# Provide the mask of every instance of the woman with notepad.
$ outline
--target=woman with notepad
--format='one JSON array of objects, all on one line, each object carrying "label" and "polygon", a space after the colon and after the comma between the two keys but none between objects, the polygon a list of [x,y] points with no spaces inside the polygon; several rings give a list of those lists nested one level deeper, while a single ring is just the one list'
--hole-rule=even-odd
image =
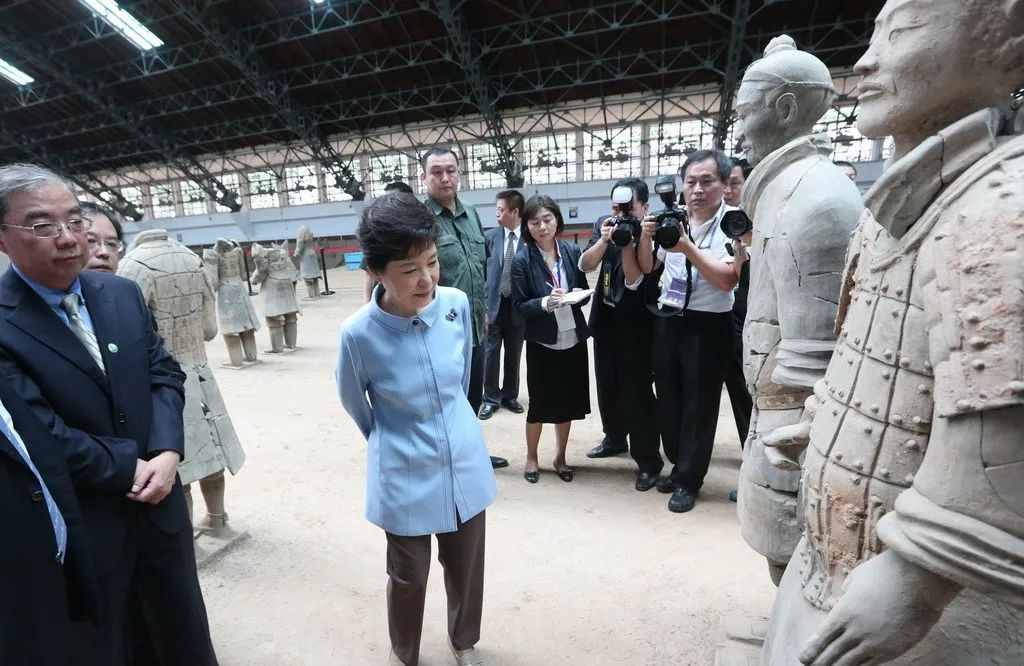
[{"label": "woman with notepad", "polygon": [[515,257],[511,270],[513,307],[524,317],[529,405],[526,424],[527,458],[524,476],[529,483],[536,483],[539,479],[538,446],[544,422],[555,424],[557,450],[552,466],[562,481],[571,482],[575,471],[565,463],[571,421],[582,419],[590,412],[589,367],[586,339],[591,335],[581,308],[590,295],[585,275],[578,267],[581,251],[576,245],[557,239],[564,227],[563,217],[557,204],[548,196],[536,195],[528,200],[522,211],[521,236],[525,242]]}]

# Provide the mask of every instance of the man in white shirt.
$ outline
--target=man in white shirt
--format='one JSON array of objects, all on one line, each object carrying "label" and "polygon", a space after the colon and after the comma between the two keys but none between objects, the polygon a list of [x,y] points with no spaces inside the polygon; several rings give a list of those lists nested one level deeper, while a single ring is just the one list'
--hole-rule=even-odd
[{"label": "man in white shirt", "polygon": [[[516,414],[523,413],[524,409],[518,401],[520,364],[525,328],[524,322],[511,305],[511,266],[513,257],[522,245],[520,214],[525,203],[523,195],[514,189],[500,192],[496,198],[496,218],[499,226],[485,232],[487,255],[485,267],[485,292],[488,323],[484,343],[484,374],[483,401],[478,414],[481,420],[489,419],[501,406]],[[499,370],[502,360],[505,364],[502,379],[499,387]]]},{"label": "man in white shirt", "polygon": [[724,212],[734,209],[722,200],[733,165],[721,151],[700,150],[690,155],[683,165],[683,194],[689,219],[689,237],[685,232],[675,246],[650,251],[657,224],[649,217],[644,222],[635,264],[625,251],[623,263],[627,287],[638,288],[644,275],[663,267],[657,304],[662,315],[655,324],[652,360],[658,404],[658,422],[665,454],[675,464],[670,475],[658,481],[658,491],[672,494],[668,508],[675,513],[692,509],[709,466],[717,424],[721,390],[727,365],[734,352],[735,338],[732,311],[737,276],[727,249],[729,240],[719,227]]}]

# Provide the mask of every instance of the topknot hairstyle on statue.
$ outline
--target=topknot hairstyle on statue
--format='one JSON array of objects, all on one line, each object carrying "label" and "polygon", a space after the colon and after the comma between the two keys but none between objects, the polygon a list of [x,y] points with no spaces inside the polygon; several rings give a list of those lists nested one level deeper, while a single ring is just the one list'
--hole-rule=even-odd
[{"label": "topknot hairstyle on statue", "polygon": [[799,50],[794,40],[789,35],[782,35],[771,40],[765,49],[764,56],[750,65],[743,76],[743,82],[760,85],[764,95],[764,104],[771,105],[782,95],[790,93],[809,103],[801,105],[802,111],[813,116],[815,121],[825,113],[835,99],[836,93],[831,74],[823,62],[812,54]]}]

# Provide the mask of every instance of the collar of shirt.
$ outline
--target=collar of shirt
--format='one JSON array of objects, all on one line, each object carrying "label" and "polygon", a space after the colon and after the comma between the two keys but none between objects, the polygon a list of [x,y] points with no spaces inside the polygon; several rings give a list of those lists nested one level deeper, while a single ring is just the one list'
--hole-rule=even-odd
[{"label": "collar of shirt", "polygon": [[[701,225],[691,229],[691,234],[695,240],[694,242],[700,247],[707,238],[713,225],[719,225],[722,217],[726,211],[734,209],[727,205],[723,198],[718,209],[713,217]],[[698,236],[700,240],[697,241]]]},{"label": "collar of shirt", "polygon": [[66,315],[61,307],[61,303],[68,293],[77,293],[84,305],[85,301],[82,291],[79,277],[77,276],[67,291],[56,290],[38,283],[25,275],[17,266],[12,264],[13,269],[32,290],[36,292],[44,301],[48,305],[59,315],[66,319]]},{"label": "collar of shirt", "polygon": [[455,197],[455,210],[454,214],[447,208],[428,195],[425,199],[424,203],[434,216],[438,216],[447,215],[454,219],[466,214],[466,210],[458,196]]},{"label": "collar of shirt", "polygon": [[518,243],[519,229],[509,229],[503,227],[503,246],[507,246],[508,240],[510,235],[514,235]]},{"label": "collar of shirt", "polygon": [[416,317],[408,318],[394,315],[381,308],[378,301],[383,296],[384,288],[382,284],[378,284],[374,289],[370,302],[370,314],[373,319],[380,324],[397,332],[405,334],[409,332],[415,321],[420,321],[429,328],[434,325],[440,308],[438,295],[435,287],[435,294],[431,303],[420,313]]}]

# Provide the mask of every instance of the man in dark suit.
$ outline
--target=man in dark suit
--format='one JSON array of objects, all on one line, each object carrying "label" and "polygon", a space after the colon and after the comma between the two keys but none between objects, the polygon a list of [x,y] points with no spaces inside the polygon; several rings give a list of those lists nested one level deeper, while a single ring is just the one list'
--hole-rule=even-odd
[{"label": "man in dark suit", "polygon": [[[638,467],[635,489],[645,492],[655,485],[663,463],[659,450],[655,397],[652,389],[653,377],[650,365],[653,319],[643,302],[642,291],[626,289],[622,263],[622,250],[610,241],[614,217],[605,217],[595,222],[593,233],[580,262],[581,270],[590,271],[600,267],[590,318],[590,326],[594,342],[594,361],[599,407],[605,437],[601,444],[586,453],[589,458],[602,458],[630,451]],[[633,189],[633,214],[642,219],[648,212],[649,189],[643,180],[636,178],[619,181],[616,185]],[[618,215],[618,207],[613,204],[613,215]]]},{"label": "man in dark suit", "polygon": [[96,584],[79,507],[60,445],[5,379],[0,379],[0,523],[3,527],[5,543],[0,548],[0,653],[0,663],[62,666],[75,662],[77,656],[72,648],[72,620],[80,625],[74,628],[80,633],[92,631],[96,612]]},{"label": "man in dark suit", "polygon": [[[499,192],[496,198],[496,215],[499,226],[485,233],[487,256],[485,268],[487,314],[489,323],[485,339],[485,358],[483,403],[478,414],[481,420],[489,419],[501,405],[517,415],[525,410],[518,401],[520,361],[524,337],[524,323],[522,317],[511,307],[511,265],[516,252],[523,246],[520,231],[520,214],[525,203],[522,194],[514,189]],[[502,360],[501,348],[504,347],[504,367],[503,380],[499,389],[499,367]]]},{"label": "man in dark suit", "polygon": [[190,524],[176,468],[183,451],[183,372],[164,347],[139,289],[132,281],[95,271],[81,272],[89,256],[86,233],[91,226],[70,188],[55,174],[35,165],[0,166],[0,249],[12,260],[12,266],[0,279],[0,369],[62,446],[84,518],[99,584],[98,664],[122,664],[127,660],[126,609],[130,594],[141,600],[143,620],[159,664],[216,664],[204,605],[197,578]]}]

